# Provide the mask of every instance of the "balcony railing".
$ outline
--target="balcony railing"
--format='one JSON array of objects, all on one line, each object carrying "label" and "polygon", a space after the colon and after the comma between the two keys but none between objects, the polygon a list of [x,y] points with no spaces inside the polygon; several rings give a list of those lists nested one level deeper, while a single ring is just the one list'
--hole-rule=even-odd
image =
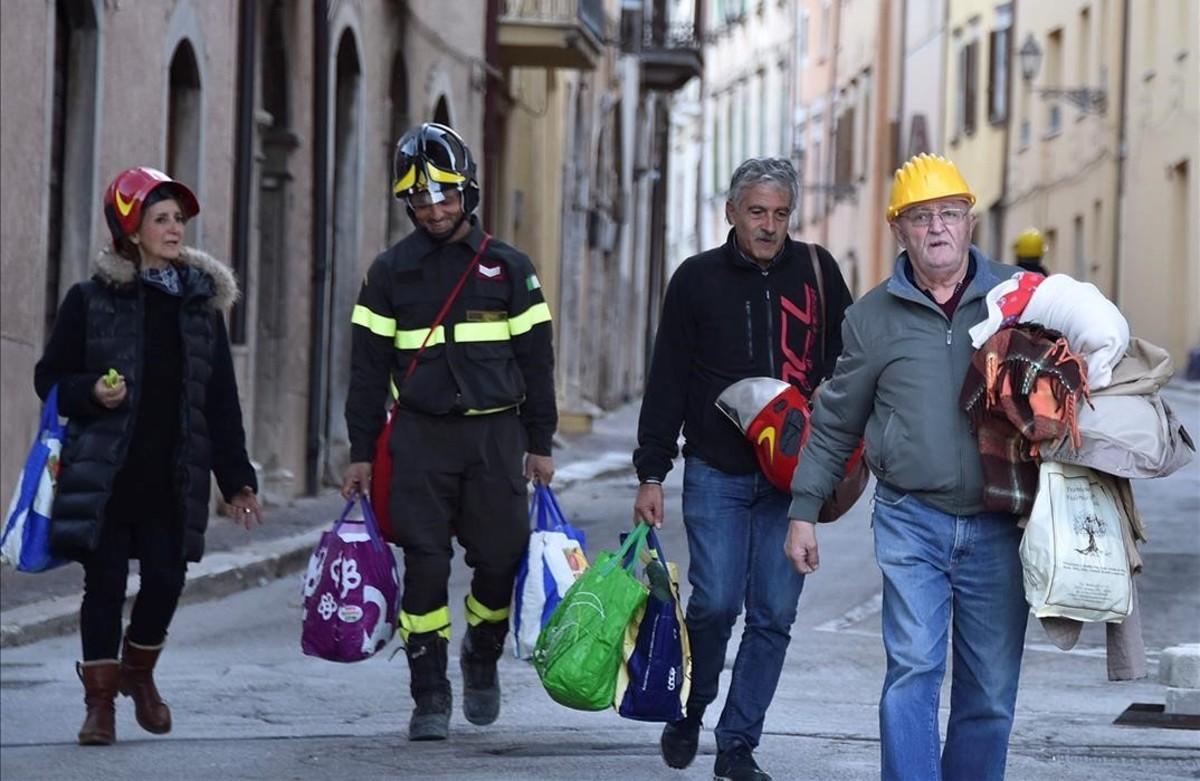
[{"label": "balcony railing", "polygon": [[505,0],[500,18],[499,40],[501,60],[504,65],[522,67],[559,67],[593,69],[606,39],[606,19],[603,0]]},{"label": "balcony railing", "polygon": [[651,90],[672,92],[682,88],[692,77],[701,77],[703,70],[702,42],[695,25],[690,22],[667,23],[659,21],[652,21],[643,25],[639,53],[642,66],[642,82],[644,87]]}]

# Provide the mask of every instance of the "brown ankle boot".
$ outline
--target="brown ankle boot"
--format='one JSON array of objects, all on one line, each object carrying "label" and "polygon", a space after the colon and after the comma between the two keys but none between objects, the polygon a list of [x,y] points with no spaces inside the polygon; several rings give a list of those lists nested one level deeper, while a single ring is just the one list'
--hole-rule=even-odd
[{"label": "brown ankle boot", "polygon": [[136,720],[143,729],[155,734],[164,734],[169,732],[172,726],[170,710],[158,693],[153,677],[153,671],[164,644],[151,647],[137,645],[126,638],[123,643],[119,685],[121,694],[131,697],[135,705]]},{"label": "brown ankle boot", "polygon": [[117,694],[119,673],[119,663],[115,660],[96,660],[77,663],[76,670],[85,688],[85,702],[87,710],[85,720],[78,734],[78,742],[82,745],[109,745],[115,742],[115,712],[114,701]]}]

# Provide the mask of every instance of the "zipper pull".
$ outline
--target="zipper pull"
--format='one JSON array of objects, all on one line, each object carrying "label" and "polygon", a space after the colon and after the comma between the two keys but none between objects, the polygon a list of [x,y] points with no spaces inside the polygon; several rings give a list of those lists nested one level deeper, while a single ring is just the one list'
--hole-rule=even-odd
[{"label": "zipper pull", "polygon": [[946,336],[946,345],[951,345],[952,341],[952,328],[948,328]]}]

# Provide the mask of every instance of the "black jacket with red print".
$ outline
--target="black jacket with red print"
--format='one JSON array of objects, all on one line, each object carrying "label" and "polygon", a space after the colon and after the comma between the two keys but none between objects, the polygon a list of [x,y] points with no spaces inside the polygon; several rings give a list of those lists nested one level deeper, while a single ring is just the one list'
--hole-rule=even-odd
[{"label": "black jacket with red print", "polygon": [[681,425],[685,440],[684,455],[694,455],[729,474],[749,474],[758,469],[753,447],[714,404],[719,394],[734,382],[749,377],[775,377],[794,384],[807,395],[831,373],[842,346],[841,328],[844,312],[853,301],[836,261],[826,249],[816,246],[825,289],[824,351],[817,346],[814,320],[819,298],[808,246],[788,239],[778,257],[765,270],[738,250],[732,230],[724,245],[687,259],[672,276],[666,295],[640,415],[634,460],[639,479],[663,479],[673,464]]}]

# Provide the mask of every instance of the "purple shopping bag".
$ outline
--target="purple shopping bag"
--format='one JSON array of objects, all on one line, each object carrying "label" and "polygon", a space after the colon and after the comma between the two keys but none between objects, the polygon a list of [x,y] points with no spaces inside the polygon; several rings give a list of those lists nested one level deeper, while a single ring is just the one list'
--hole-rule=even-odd
[{"label": "purple shopping bag", "polygon": [[324,532],[310,559],[304,583],[304,615],[301,642],[303,653],[336,662],[354,662],[368,658],[385,646],[394,632],[399,603],[399,577],[395,559],[390,548],[382,539],[369,501],[361,496],[362,519],[350,517],[357,500],[351,499],[330,531]]}]

